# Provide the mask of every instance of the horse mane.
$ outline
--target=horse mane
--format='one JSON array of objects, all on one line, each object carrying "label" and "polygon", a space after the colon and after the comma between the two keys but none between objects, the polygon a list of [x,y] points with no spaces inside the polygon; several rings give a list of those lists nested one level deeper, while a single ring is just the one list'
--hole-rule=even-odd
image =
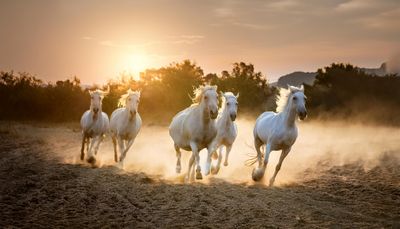
[{"label": "horse mane", "polygon": [[288,86],[288,89],[282,88],[280,88],[278,98],[277,96],[276,106],[277,104],[276,112],[279,113],[284,111],[291,97],[291,95],[299,91],[301,91],[304,89],[292,86]]},{"label": "horse mane", "polygon": [[108,86],[107,91],[104,91],[100,89],[90,90],[89,89],[89,94],[95,94],[93,93],[99,94],[102,98],[107,95],[110,91],[110,89]]},{"label": "horse mane", "polygon": [[190,99],[192,99],[192,105],[196,105],[200,103],[201,101],[201,99],[204,93],[209,90],[213,90],[217,91],[217,86],[215,85],[202,85],[197,88],[194,89],[193,94],[194,92],[194,97]]},{"label": "horse mane", "polygon": [[224,95],[220,97],[222,97],[222,105],[219,111],[219,112],[223,112],[224,108],[225,110],[226,104],[226,97],[225,99],[226,95],[228,97],[234,97],[236,100],[236,96],[231,92],[224,92],[226,93],[221,93]]},{"label": "horse mane", "polygon": [[134,95],[138,97],[139,99],[140,95],[140,91],[133,91],[130,89],[129,89],[126,94],[121,95],[120,99],[118,101],[118,107],[125,107],[126,105],[126,100],[129,96]]}]

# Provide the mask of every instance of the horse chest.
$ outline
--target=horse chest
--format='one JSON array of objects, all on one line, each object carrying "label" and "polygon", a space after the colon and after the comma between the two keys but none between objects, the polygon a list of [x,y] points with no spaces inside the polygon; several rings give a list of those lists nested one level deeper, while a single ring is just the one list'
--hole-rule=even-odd
[{"label": "horse chest", "polygon": [[289,146],[293,145],[295,141],[297,136],[295,133],[289,132],[289,133],[277,135],[271,142],[272,142],[272,146],[273,150],[278,150],[289,147]]}]

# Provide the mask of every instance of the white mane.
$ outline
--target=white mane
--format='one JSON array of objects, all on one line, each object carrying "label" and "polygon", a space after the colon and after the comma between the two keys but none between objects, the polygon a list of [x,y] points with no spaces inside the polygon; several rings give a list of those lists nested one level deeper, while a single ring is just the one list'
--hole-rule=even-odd
[{"label": "white mane", "polygon": [[276,104],[277,106],[276,111],[277,113],[282,112],[284,111],[292,94],[302,90],[304,89],[292,86],[288,86],[288,89],[282,88],[280,88],[279,94],[277,98]]},{"label": "white mane", "polygon": [[202,85],[195,89],[194,90],[194,97],[192,99],[193,104],[191,105],[196,105],[200,103],[201,101],[201,99],[204,93],[209,90],[213,90],[217,91],[217,86],[215,85]]},{"label": "white mane", "polygon": [[126,99],[130,96],[133,95],[138,97],[139,99],[140,95],[140,91],[133,91],[130,89],[129,89],[126,94],[121,95],[121,96],[118,102],[118,107],[125,107],[126,103]]},{"label": "white mane", "polygon": [[108,87],[107,91],[104,91],[100,89],[90,90],[89,89],[89,94],[99,94],[102,98],[107,95],[110,91],[110,88]]}]

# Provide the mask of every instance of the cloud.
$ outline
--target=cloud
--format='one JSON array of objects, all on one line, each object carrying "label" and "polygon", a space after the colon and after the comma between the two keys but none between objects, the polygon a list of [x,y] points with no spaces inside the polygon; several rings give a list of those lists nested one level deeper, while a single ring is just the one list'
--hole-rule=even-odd
[{"label": "cloud", "polygon": [[218,8],[214,10],[216,16],[219,17],[224,18],[228,17],[232,17],[234,14],[233,10],[230,8]]},{"label": "cloud", "polygon": [[107,40],[100,41],[99,44],[105,46],[119,48],[141,48],[146,47],[163,44],[182,44],[191,45],[200,42],[203,38],[204,40],[204,36],[200,35],[178,35],[176,36],[167,36],[163,39],[161,40],[149,41],[144,43],[134,44],[126,44],[118,43],[113,41]]},{"label": "cloud", "polygon": [[355,20],[359,22],[363,25],[368,28],[374,29],[393,30],[399,30],[400,28],[400,19],[399,21],[400,13],[400,6],[399,8],[390,10],[383,12],[370,16],[363,17]]},{"label": "cloud", "polygon": [[262,25],[250,23],[234,22],[233,21],[233,25],[249,29],[256,30],[266,30],[271,29],[274,27],[272,26]]},{"label": "cloud", "polygon": [[277,1],[267,4],[267,8],[271,10],[287,10],[291,8],[293,8],[299,5],[299,3],[297,1],[293,0],[284,0],[280,1]]},{"label": "cloud", "polygon": [[89,36],[85,36],[80,39],[87,40],[91,40],[94,38]]}]

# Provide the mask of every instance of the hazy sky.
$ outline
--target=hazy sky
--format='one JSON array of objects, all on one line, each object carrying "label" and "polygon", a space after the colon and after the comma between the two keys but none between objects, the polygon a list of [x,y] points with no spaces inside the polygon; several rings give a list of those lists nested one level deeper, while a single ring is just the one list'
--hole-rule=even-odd
[{"label": "hazy sky", "polygon": [[161,67],[173,62],[191,59],[201,66],[205,71],[219,73],[223,70],[229,70],[233,62],[242,61],[254,63],[256,70],[262,71],[272,81],[284,74],[297,70],[312,71],[334,62],[347,62],[366,67],[376,67],[400,51],[400,0],[284,0],[280,1],[268,0],[248,1],[230,0],[160,0],[156,1],[146,0],[101,1],[87,0],[0,0],[0,70],[27,71],[49,81],[68,78],[76,74],[85,83],[102,82],[114,77],[124,70],[136,73],[146,67]]}]

